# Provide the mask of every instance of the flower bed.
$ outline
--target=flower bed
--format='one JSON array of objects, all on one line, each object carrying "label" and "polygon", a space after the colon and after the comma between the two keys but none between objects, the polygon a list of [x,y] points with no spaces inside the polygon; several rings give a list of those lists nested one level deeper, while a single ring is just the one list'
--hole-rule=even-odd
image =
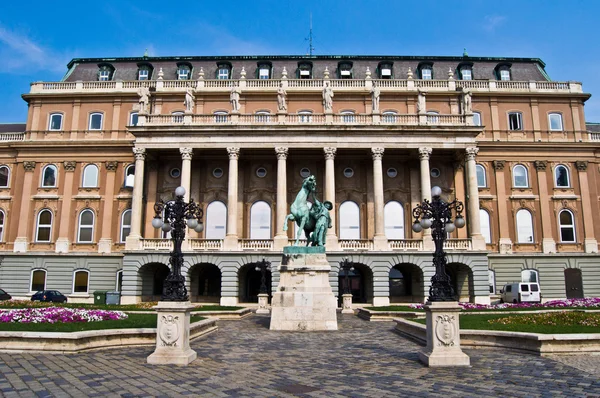
[{"label": "flower bed", "polygon": [[122,320],[128,317],[124,312],[118,311],[92,310],[64,308],[60,307],[49,307],[47,308],[36,308],[18,309],[6,311],[0,313],[0,323],[64,323],[87,322],[95,322],[113,320]]},{"label": "flower bed", "polygon": [[487,320],[488,324],[509,325],[526,325],[549,326],[577,326],[600,327],[600,314],[589,314],[578,312],[558,311],[560,312],[556,312],[504,317]]},{"label": "flower bed", "polygon": [[[565,309],[572,308],[600,308],[600,298],[585,298],[581,299],[555,300],[542,303],[505,303],[489,305],[477,304],[463,302],[459,302],[459,305],[465,310],[488,310],[511,309],[526,309],[531,308],[550,309],[554,308],[558,309],[565,308]],[[419,309],[423,309],[424,304],[412,304],[409,308]]]}]

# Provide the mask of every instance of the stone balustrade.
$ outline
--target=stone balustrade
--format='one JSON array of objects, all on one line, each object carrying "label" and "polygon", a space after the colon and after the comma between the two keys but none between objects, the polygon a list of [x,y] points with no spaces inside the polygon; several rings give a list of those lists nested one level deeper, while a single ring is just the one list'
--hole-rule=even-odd
[{"label": "stone balustrade", "polygon": [[0,133],[0,142],[19,141],[24,141],[25,133]]}]

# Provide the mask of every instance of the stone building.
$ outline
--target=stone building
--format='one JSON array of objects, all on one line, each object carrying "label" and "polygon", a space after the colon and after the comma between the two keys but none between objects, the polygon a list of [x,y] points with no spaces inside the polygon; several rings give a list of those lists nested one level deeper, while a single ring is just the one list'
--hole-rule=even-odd
[{"label": "stone building", "polygon": [[235,56],[227,57],[156,57],[72,60],[61,82],[35,82],[23,97],[30,104],[26,127],[5,125],[0,132],[0,286],[18,298],[44,288],[61,290],[72,301],[91,301],[94,290],[121,290],[124,303],[159,299],[171,244],[167,233],[151,228],[156,200],[170,201],[179,184],[204,208],[204,232],[187,231],[184,270],[192,301],[234,304],[255,301],[261,281],[255,264],[264,258],[274,265],[267,278],[275,289],[282,250],[296,236],[292,222],[287,233],[282,225],[304,177],[316,175],[319,199],[333,202],[333,227],[327,233],[327,253],[332,266],[331,283],[337,295],[341,280],[338,262],[347,257],[355,266],[349,277],[355,302],[377,304],[426,300],[433,272],[431,234],[411,231],[413,207],[430,196],[431,185],[441,186],[445,200],[462,199],[468,227],[451,232],[447,241],[448,272],[461,299],[488,304],[505,283],[524,280],[539,281],[544,299],[600,295],[598,183],[600,178],[596,154],[600,137],[585,128],[584,103],[589,97],[580,83],[551,81],[541,60],[525,58],[373,56]]}]

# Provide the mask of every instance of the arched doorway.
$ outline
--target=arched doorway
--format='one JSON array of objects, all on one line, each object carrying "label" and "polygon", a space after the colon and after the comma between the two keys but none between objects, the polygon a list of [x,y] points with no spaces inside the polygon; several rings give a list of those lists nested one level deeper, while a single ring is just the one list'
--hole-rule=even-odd
[{"label": "arched doorway", "polygon": [[464,264],[458,263],[451,263],[446,266],[446,271],[450,277],[452,286],[459,301],[470,302],[474,300],[474,295],[473,274],[471,268]]},{"label": "arched doorway", "polygon": [[[238,272],[238,297],[240,303],[258,303],[258,295],[260,292],[262,276],[261,271],[257,267],[258,263],[249,263],[241,267]],[[265,272],[265,285],[270,298],[272,294],[271,289],[271,271],[267,270]]]},{"label": "arched doorway", "polygon": [[389,275],[389,283],[390,301],[391,303],[414,302],[424,302],[423,287],[423,272],[419,267],[413,264],[404,263],[402,264],[398,264],[391,269]]},{"label": "arched doorway", "polygon": [[216,265],[208,263],[200,263],[191,267],[188,273],[190,278],[190,298],[192,302],[213,303],[217,304],[220,302],[221,292],[221,271]]},{"label": "arched doorway", "polygon": [[353,303],[372,303],[373,297],[373,274],[369,267],[359,263],[353,263],[353,269],[348,272],[347,279],[346,276],[346,271],[342,269],[339,270],[338,279],[338,300],[340,304],[347,285],[349,285]]},{"label": "arched doorway", "polygon": [[164,282],[170,271],[169,267],[167,265],[160,263],[148,263],[141,267],[138,272],[142,282],[142,302],[148,302],[159,301],[162,295],[163,291]]}]

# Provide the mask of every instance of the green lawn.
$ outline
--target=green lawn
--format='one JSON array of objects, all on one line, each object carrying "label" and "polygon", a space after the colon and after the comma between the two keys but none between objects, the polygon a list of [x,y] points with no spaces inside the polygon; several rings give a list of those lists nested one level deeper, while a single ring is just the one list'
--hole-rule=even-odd
[{"label": "green lawn", "polygon": [[[126,312],[131,311],[143,311],[154,312],[153,306],[157,305],[157,303],[145,303],[126,305],[103,305],[91,304],[69,303],[60,304],[58,303],[48,303],[25,301],[16,301],[0,301],[0,309],[38,308],[47,307],[60,307],[71,308],[94,309],[105,310],[122,311]],[[198,306],[192,310],[195,311],[235,311],[243,309],[244,307],[209,305],[206,306]]]},{"label": "green lawn", "polygon": [[[129,314],[128,318],[124,320],[114,320],[94,322],[58,323],[53,324],[45,323],[0,323],[0,331],[19,331],[52,332],[72,332],[107,329],[149,328],[156,328],[157,322],[157,314]],[[191,322],[196,322],[205,319],[203,316],[191,316]]]},{"label": "green lawn", "polygon": [[[460,311],[467,312],[513,312],[517,311],[521,312],[536,311],[554,311],[577,310],[587,309],[590,310],[600,310],[600,307],[573,307],[563,308],[541,307],[529,307],[527,308],[513,308],[491,309],[463,309]],[[364,307],[367,309],[374,311],[381,311],[404,312],[425,312],[425,309],[418,309],[412,308],[408,306],[382,306],[380,307]]]}]

